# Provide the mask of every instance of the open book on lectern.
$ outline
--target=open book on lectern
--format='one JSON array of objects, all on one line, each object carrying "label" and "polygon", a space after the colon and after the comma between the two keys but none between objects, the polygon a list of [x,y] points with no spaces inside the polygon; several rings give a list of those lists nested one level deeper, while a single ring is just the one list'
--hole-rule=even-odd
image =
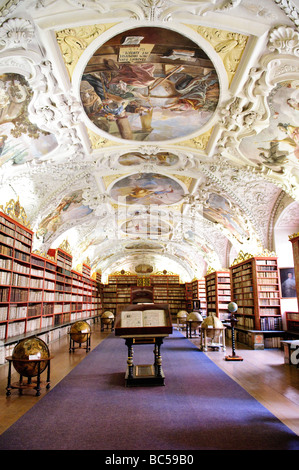
[{"label": "open book on lectern", "polygon": [[161,309],[150,309],[142,311],[137,310],[127,311],[121,311],[121,327],[143,327],[162,326],[166,326],[166,318],[165,311]]}]

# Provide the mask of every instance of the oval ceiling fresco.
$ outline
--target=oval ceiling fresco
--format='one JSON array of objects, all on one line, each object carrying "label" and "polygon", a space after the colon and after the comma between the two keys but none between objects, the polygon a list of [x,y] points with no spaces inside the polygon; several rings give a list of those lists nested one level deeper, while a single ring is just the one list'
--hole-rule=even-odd
[{"label": "oval ceiling fresco", "polygon": [[130,250],[156,250],[154,251],[162,250],[163,248],[163,246],[158,244],[149,242],[139,241],[140,242],[135,242],[131,244],[126,245],[125,248],[125,249]]},{"label": "oval ceiling fresco", "polygon": [[80,95],[85,112],[94,125],[114,137],[127,140],[148,141],[165,141],[184,137],[200,130],[211,118],[216,108],[219,98],[219,80],[213,63],[202,49],[190,39],[172,30],[155,27],[142,27],[129,30],[113,37],[100,47],[89,60],[83,73],[80,86]]},{"label": "oval ceiling fresco", "polygon": [[143,155],[145,154],[134,152],[136,153],[128,153],[120,156],[118,160],[120,164],[124,166],[128,166],[139,165],[143,163],[149,163],[147,162],[153,163],[159,166],[172,166],[176,164],[179,160],[178,156],[168,152],[158,153],[154,155]]},{"label": "oval ceiling fresco", "polygon": [[121,229],[124,233],[132,235],[139,235],[151,237],[152,236],[165,235],[170,233],[172,229],[169,225],[162,221],[158,220],[153,220],[146,218],[135,218],[126,222],[122,225]]},{"label": "oval ceiling fresco", "polygon": [[184,189],[177,181],[165,175],[154,173],[142,173],[130,175],[119,180],[113,185],[110,191],[110,197],[120,204],[160,205],[171,205],[180,202],[184,196]]}]

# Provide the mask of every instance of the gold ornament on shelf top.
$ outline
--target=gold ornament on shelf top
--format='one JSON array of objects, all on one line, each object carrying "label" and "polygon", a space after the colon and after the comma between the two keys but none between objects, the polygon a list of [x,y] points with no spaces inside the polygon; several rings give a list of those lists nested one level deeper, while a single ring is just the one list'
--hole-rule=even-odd
[{"label": "gold ornament on shelf top", "polygon": [[5,208],[1,205],[0,204],[0,209],[7,215],[31,230],[31,228],[24,208],[20,205],[19,198],[18,196],[16,201],[12,199],[6,204]]},{"label": "gold ornament on shelf top", "polygon": [[68,240],[64,240],[59,246],[60,249],[71,255],[72,255],[71,248],[70,244],[69,244]]},{"label": "gold ornament on shelf top", "polygon": [[239,263],[243,261],[245,261],[252,258],[253,256],[252,254],[246,253],[245,253],[241,250],[238,255],[236,259],[232,262],[231,266],[232,266]]},{"label": "gold ornament on shelf top", "polygon": [[48,259],[52,261],[55,261],[55,258],[37,249],[36,249],[31,252],[34,254],[36,254],[44,258]]},{"label": "gold ornament on shelf top", "polygon": [[295,238],[299,236],[299,232],[295,233],[294,233],[290,235],[289,236],[289,240],[293,240],[291,239]]},{"label": "gold ornament on shelf top", "polygon": [[253,254],[245,253],[241,250],[239,253],[238,257],[232,262],[231,266],[233,266],[243,261],[249,260],[255,256],[258,257],[275,257],[277,256],[276,253],[267,249],[263,249],[263,251],[257,252],[254,256]]}]

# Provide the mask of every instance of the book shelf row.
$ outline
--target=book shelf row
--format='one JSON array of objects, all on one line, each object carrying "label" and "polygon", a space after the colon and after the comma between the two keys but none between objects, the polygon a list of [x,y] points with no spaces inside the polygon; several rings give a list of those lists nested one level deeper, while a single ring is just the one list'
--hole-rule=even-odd
[{"label": "book shelf row", "polygon": [[82,273],[72,270],[72,256],[60,248],[49,250],[48,256],[41,256],[32,252],[33,232],[12,219],[4,213],[0,213],[0,340],[5,340],[22,335],[85,318],[95,317],[101,315],[101,299],[99,293],[99,280],[91,278],[90,266],[83,265]]}]

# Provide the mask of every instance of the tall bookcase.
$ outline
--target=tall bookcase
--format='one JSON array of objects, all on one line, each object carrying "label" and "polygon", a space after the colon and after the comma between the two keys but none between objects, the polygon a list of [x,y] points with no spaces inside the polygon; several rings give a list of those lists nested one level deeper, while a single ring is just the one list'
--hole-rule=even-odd
[{"label": "tall bookcase", "polygon": [[281,313],[281,298],[279,276],[277,261],[277,257],[268,257],[258,256],[242,261],[231,266],[231,272],[232,300],[237,303],[238,307],[237,315],[238,319],[238,327],[243,329],[244,342],[252,346],[256,349],[262,349],[265,347],[279,347],[282,335],[283,335]]},{"label": "tall bookcase", "polygon": [[214,314],[222,321],[227,320],[229,316],[229,312],[227,307],[231,299],[231,289],[230,270],[224,270],[222,271],[215,271],[206,275],[205,277],[206,295],[207,310],[207,314]]},{"label": "tall bookcase", "polygon": [[206,290],[206,285],[204,277],[203,279],[193,280],[192,283],[193,299],[199,299],[200,301],[200,306],[202,313],[203,316],[206,316],[207,311]]},{"label": "tall bookcase", "polygon": [[167,303],[169,306],[171,316],[175,319],[179,310],[186,309],[186,289],[185,284],[180,284],[180,279],[178,275],[166,274],[168,275],[150,275],[150,284],[154,289],[154,303]]},{"label": "tall bookcase", "polygon": [[108,284],[104,284],[102,287],[103,295],[103,311],[112,311],[116,315],[119,306],[129,304],[131,301],[131,286],[136,285],[137,281],[137,275],[124,275],[120,274],[120,275],[115,274],[108,277]]},{"label": "tall bookcase", "polygon": [[42,256],[32,252],[33,232],[23,225],[3,212],[0,213],[0,340],[9,345],[25,336],[44,333],[82,318],[92,318],[98,315],[101,310],[98,281],[90,278],[90,268],[81,273],[72,270],[72,256],[61,249],[49,250],[48,255]]}]

